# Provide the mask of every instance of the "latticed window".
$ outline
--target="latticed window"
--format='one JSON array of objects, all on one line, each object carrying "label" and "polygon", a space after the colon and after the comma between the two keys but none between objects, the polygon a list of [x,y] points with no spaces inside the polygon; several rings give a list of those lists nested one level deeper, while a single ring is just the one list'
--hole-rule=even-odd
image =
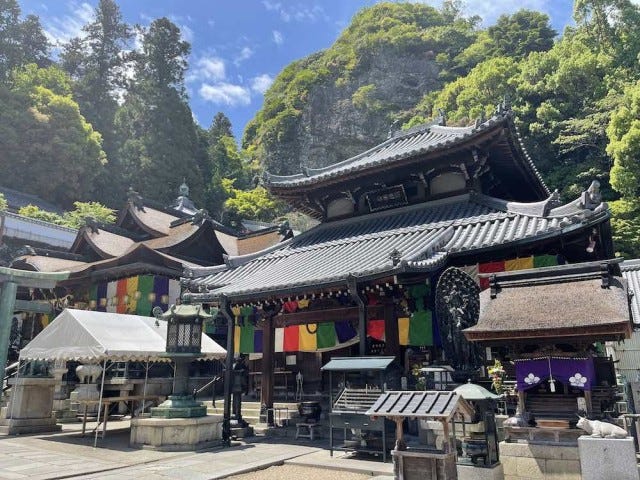
[{"label": "latticed window", "polygon": [[168,326],[166,351],[176,353],[199,353],[201,348],[201,336],[202,326],[199,318],[189,320],[185,322],[181,322],[179,318],[174,318],[169,319]]}]

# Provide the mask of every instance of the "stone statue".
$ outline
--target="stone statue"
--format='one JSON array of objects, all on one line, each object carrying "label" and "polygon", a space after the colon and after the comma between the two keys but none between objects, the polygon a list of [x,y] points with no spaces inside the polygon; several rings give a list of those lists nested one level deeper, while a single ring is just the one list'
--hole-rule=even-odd
[{"label": "stone statue", "polygon": [[79,365],[76,369],[76,374],[82,384],[87,383],[91,384],[95,382],[102,372],[102,366],[95,364],[88,364],[86,365]]},{"label": "stone statue", "polygon": [[232,367],[232,417],[240,425],[245,425],[241,413],[242,394],[248,394],[249,375],[249,369],[246,363],[246,356],[241,354],[236,360]]},{"label": "stone statue", "polygon": [[593,437],[602,438],[627,438],[628,434],[626,430],[616,425],[609,423],[596,420],[590,420],[585,417],[580,417],[576,425],[579,428],[584,430]]}]

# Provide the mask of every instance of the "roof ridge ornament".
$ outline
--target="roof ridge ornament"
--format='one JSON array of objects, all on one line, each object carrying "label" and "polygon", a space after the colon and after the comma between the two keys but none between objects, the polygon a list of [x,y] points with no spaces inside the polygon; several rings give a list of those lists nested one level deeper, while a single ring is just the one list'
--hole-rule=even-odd
[{"label": "roof ridge ornament", "polygon": [[440,126],[446,126],[447,118],[446,111],[442,108],[438,108],[438,116],[436,119],[436,124]]},{"label": "roof ridge ornament", "polygon": [[127,192],[127,196],[128,200],[133,206],[139,210],[144,211],[144,204],[142,196],[130,186]]},{"label": "roof ridge ornament", "polygon": [[387,139],[389,139],[395,136],[395,132],[398,130],[397,126],[400,121],[400,119],[395,119],[391,124],[387,135]]},{"label": "roof ridge ornament", "polygon": [[[600,182],[597,180],[593,180],[591,184],[587,190],[582,193],[579,199],[579,206],[584,209],[593,210],[606,208],[606,203],[602,201],[602,196],[600,192]],[[602,204],[603,208],[599,208]]]}]

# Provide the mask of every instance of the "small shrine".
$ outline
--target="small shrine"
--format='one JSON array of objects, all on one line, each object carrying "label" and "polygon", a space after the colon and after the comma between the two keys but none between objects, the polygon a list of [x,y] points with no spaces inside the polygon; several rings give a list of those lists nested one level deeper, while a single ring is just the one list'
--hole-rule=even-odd
[{"label": "small shrine", "polygon": [[[500,443],[500,456],[506,478],[515,478],[517,458],[530,457],[536,460],[542,472],[548,467],[564,472],[566,478],[579,479],[583,451],[578,455],[578,438],[586,432],[576,427],[580,415],[595,419],[603,419],[616,412],[614,407],[619,394],[613,360],[604,353],[603,341],[622,341],[631,336],[630,294],[627,283],[620,273],[620,258],[514,272],[488,274],[489,288],[481,293],[478,324],[463,330],[468,341],[486,348],[487,355],[499,360],[503,365],[512,364],[516,382],[517,406],[516,414],[504,422],[505,440]],[[540,445],[553,446],[555,451],[536,446]]]}]

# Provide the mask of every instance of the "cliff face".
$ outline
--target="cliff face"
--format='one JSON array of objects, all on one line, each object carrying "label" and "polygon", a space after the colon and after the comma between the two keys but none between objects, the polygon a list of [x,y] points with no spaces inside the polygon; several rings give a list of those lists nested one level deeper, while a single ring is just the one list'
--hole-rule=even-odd
[{"label": "cliff face", "polygon": [[246,127],[243,145],[268,172],[278,174],[300,173],[302,166],[321,167],[346,159],[371,147],[387,138],[390,129],[398,129],[402,123],[412,116],[412,110],[425,95],[440,88],[439,71],[442,58],[452,56],[450,44],[456,43],[460,50],[473,40],[473,33],[469,33],[469,40],[452,42],[447,29],[460,29],[460,25],[453,22],[440,12],[428,6],[415,4],[379,4],[360,12],[331,48],[295,62],[284,69],[266,94],[263,108]]},{"label": "cliff face", "polygon": [[[399,124],[393,127],[394,116],[407,112],[426,94],[441,87],[438,81],[438,68],[433,60],[428,60],[426,54],[415,54],[408,52],[398,52],[388,48],[381,48],[373,55],[367,68],[361,68],[345,86],[337,86],[333,83],[317,85],[309,91],[308,102],[303,108],[296,138],[291,143],[281,145],[293,154],[287,163],[297,172],[302,164],[311,167],[322,167],[351,157],[384,140],[392,128],[399,128]],[[268,156],[267,165],[272,164]]]}]

